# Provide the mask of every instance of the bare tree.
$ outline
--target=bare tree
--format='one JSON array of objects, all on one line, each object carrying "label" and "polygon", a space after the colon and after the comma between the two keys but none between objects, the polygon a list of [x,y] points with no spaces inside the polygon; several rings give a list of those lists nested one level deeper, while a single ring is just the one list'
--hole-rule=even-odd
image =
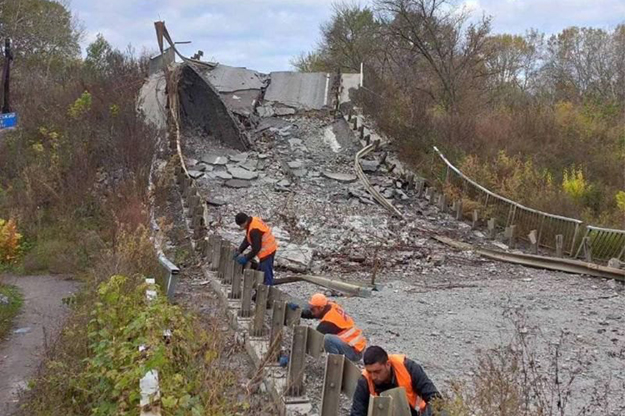
[{"label": "bare tree", "polygon": [[490,28],[490,18],[484,16],[478,23],[468,23],[468,15],[465,10],[456,8],[446,0],[378,0],[376,4],[387,29],[389,38],[393,42],[391,50],[399,52],[399,54],[432,73],[438,83],[429,87],[429,94],[442,104],[446,109],[456,111],[461,89],[472,85],[474,80],[482,75],[485,45]]}]

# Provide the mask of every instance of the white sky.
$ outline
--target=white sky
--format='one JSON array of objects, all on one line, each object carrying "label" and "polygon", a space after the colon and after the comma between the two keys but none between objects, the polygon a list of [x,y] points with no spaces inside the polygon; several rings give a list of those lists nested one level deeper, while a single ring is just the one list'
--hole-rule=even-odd
[{"label": "white sky", "polygon": [[[157,47],[153,24],[157,20],[164,20],[175,41],[192,40],[192,45],[181,45],[181,49],[188,57],[200,49],[204,51],[204,59],[215,60],[229,65],[244,66],[265,72],[291,69],[289,62],[291,58],[314,47],[319,40],[319,25],[332,17],[332,0],[108,0],[72,0],[71,9],[84,24],[86,31],[83,47],[89,44],[99,32],[115,47],[125,49],[130,43],[139,52],[145,49],[155,51]],[[547,33],[555,33],[568,26],[590,26],[610,29],[625,21],[625,0],[462,0],[477,15],[484,13],[493,17],[494,32],[523,33],[530,28],[536,28]],[[367,4],[371,2],[363,0],[359,4]]]}]

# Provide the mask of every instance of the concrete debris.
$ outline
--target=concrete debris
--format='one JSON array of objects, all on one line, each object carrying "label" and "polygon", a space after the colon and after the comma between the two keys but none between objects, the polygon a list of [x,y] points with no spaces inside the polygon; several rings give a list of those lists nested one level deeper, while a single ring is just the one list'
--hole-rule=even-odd
[{"label": "concrete debris", "polygon": [[247,180],[235,179],[230,179],[224,183],[224,186],[237,189],[240,188],[247,188],[251,187],[251,182]]},{"label": "concrete debris", "polygon": [[209,178],[210,177],[227,180],[233,179],[233,176],[229,173],[225,171],[216,171],[208,174]]},{"label": "concrete debris", "polygon": [[227,202],[221,199],[217,198],[212,198],[210,197],[206,199],[206,203],[209,205],[218,207],[221,206],[226,205]]},{"label": "concrete debris", "polygon": [[264,97],[265,101],[280,103],[288,107],[304,110],[319,110],[327,106],[332,104],[331,89],[327,86],[332,85],[332,78],[331,74],[319,73],[287,72],[272,72],[270,75],[271,81]]},{"label": "concrete debris", "polygon": [[238,179],[249,180],[257,179],[259,175],[258,174],[257,172],[249,171],[249,170],[234,166],[230,165],[227,166],[228,171],[232,176],[234,179]]},{"label": "concrete debris", "polygon": [[355,182],[357,179],[356,175],[344,173],[340,173],[324,171],[323,174],[324,177],[341,182],[348,183]]},{"label": "concrete debris", "polygon": [[360,163],[362,168],[364,172],[371,173],[375,172],[377,171],[379,166],[379,162],[375,161],[361,160]]},{"label": "concrete debris", "polygon": [[259,161],[255,159],[248,159],[248,160],[244,162],[240,165],[241,167],[246,169],[249,171],[254,171],[259,168]]},{"label": "concrete debris", "polygon": [[228,157],[210,154],[202,158],[201,161],[207,164],[214,165],[226,165],[228,162]]},{"label": "concrete debris", "polygon": [[618,258],[611,258],[608,262],[608,267],[619,269],[623,268],[625,266],[625,262],[621,262]]},{"label": "concrete debris", "polygon": [[6,295],[2,294],[0,294],[0,304],[3,305],[8,305],[10,303],[10,299]]},{"label": "concrete debris", "polygon": [[189,176],[193,179],[197,179],[203,176],[205,174],[201,171],[197,170],[188,170],[188,172]]},{"label": "concrete debris", "polygon": [[303,167],[303,162],[299,160],[295,160],[297,161],[293,161],[287,162],[287,165],[292,169],[299,169]]},{"label": "concrete debris", "polygon": [[231,160],[230,161],[238,163],[243,163],[247,161],[248,157],[248,153],[237,153],[239,154],[230,155],[227,157]]},{"label": "concrete debris", "polygon": [[23,328],[19,328],[13,331],[14,334],[26,334],[30,332],[31,332],[32,328],[30,327],[21,327]]},{"label": "concrete debris", "polygon": [[276,264],[281,267],[298,272],[306,272],[310,267],[313,255],[313,249],[305,245],[299,245],[291,243],[281,246],[276,256]]}]

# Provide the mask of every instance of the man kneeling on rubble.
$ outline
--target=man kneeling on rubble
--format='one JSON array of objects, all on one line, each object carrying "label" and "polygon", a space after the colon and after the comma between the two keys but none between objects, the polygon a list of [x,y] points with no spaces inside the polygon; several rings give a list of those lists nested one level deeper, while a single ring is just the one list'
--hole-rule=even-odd
[{"label": "man kneeling on rubble", "polygon": [[371,346],[365,351],[364,358],[365,369],[359,379],[353,400],[350,416],[367,416],[370,396],[379,396],[382,392],[403,386],[413,416],[432,416],[432,410],[429,404],[431,400],[441,397],[433,383],[428,377],[420,365],[402,355],[388,355],[386,351],[378,346]]},{"label": "man kneeling on rubble", "polygon": [[[355,326],[353,319],[337,304],[328,300],[325,295],[318,293],[312,296],[309,302],[309,307],[302,310],[301,317],[305,319],[318,319],[321,321],[316,329],[324,335],[324,348],[327,353],[346,355],[344,356],[350,360],[356,362],[360,360],[362,356],[362,352],[366,346],[366,340],[359,328]],[[290,303],[289,307],[295,309],[297,305]]]}]

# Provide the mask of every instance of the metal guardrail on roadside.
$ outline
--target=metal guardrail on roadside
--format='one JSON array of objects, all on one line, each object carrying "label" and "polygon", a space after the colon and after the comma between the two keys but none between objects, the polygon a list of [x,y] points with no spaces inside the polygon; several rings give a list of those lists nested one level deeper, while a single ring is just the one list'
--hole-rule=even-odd
[{"label": "metal guardrail on roadside", "polygon": [[163,267],[167,273],[164,283],[163,291],[164,290],[169,301],[171,302],[173,299],[178,281],[180,269],[168,259],[167,259],[163,253],[158,253],[158,261]]},{"label": "metal guardrail on roadside", "polygon": [[548,213],[526,207],[514,201],[494,193],[466,176],[445,157],[435,145],[435,151],[447,166],[446,181],[458,186],[465,197],[477,202],[490,218],[495,218],[498,223],[506,227],[516,225],[518,237],[527,241],[529,232],[536,230],[537,245],[555,250],[557,237],[561,234],[563,251],[576,259],[582,257],[587,261],[601,261],[605,262],[613,258],[623,260],[625,253],[625,230],[612,229],[586,225],[580,220]]}]

